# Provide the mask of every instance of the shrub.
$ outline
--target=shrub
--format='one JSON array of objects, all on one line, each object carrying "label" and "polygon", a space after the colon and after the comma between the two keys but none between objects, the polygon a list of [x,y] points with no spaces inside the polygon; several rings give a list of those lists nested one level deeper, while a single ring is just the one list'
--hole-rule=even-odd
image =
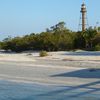
[{"label": "shrub", "polygon": [[39,55],[41,56],[39,57],[43,57],[48,56],[48,55],[47,51],[41,51]]},{"label": "shrub", "polygon": [[99,44],[95,46],[95,50],[98,51],[100,51],[100,44]]}]

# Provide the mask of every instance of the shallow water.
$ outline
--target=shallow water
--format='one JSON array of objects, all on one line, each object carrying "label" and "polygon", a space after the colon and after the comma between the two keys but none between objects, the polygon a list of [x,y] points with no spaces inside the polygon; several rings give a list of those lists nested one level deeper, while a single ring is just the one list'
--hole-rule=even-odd
[{"label": "shallow water", "polygon": [[66,86],[62,86],[48,85],[31,84],[27,83],[18,83],[12,82],[1,80],[0,83],[0,100],[100,100],[100,88],[95,88],[83,86],[78,86],[74,87],[70,86],[71,87]]}]

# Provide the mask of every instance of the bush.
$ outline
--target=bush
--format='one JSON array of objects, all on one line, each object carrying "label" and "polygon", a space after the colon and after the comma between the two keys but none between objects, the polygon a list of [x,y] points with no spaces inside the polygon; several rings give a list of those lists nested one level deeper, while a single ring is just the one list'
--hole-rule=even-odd
[{"label": "bush", "polygon": [[41,51],[39,55],[41,56],[39,57],[43,57],[48,56],[48,55],[47,51]]},{"label": "bush", "polygon": [[95,51],[100,51],[100,44],[99,44],[95,46]]}]

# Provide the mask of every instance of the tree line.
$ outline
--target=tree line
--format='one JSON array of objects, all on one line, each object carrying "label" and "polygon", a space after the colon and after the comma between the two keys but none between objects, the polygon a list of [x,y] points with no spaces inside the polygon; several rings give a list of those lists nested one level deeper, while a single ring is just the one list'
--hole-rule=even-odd
[{"label": "tree line", "polygon": [[65,22],[60,22],[55,25],[50,27],[51,28],[47,28],[45,32],[42,32],[38,34],[32,33],[30,35],[26,35],[22,37],[16,37],[12,38],[10,37],[6,38],[2,41],[0,43],[0,49],[7,50],[7,51],[10,50],[16,52],[20,52],[28,50],[41,51],[39,50],[54,51],[59,51],[74,50],[78,49],[91,50],[100,50],[100,27],[96,28],[94,28],[90,27],[83,32],[80,31],[76,32],[72,31],[69,29],[65,27]]}]

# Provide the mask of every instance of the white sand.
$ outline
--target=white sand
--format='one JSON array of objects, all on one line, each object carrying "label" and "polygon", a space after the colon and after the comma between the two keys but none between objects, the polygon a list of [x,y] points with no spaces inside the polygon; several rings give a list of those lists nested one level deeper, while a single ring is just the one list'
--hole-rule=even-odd
[{"label": "white sand", "polygon": [[27,54],[6,54],[2,53],[4,54],[0,54],[0,61],[20,61],[18,62],[25,61],[34,61],[34,59],[32,59],[27,56],[25,55]]},{"label": "white sand", "polygon": [[[13,54],[5,53],[7,54],[1,53],[0,56],[0,100],[100,100],[100,69],[99,71],[100,65],[100,54],[99,52],[91,53],[85,52],[81,51],[83,52],[50,52],[48,57],[39,57],[39,53],[34,52],[28,53]],[[92,65],[93,68],[97,67],[99,69],[97,70],[90,69]]]},{"label": "white sand", "polygon": [[[91,61],[100,61],[100,52],[95,52],[99,54],[99,56],[91,55],[93,56],[88,55],[88,52],[84,53],[83,52],[67,52],[62,51],[60,52],[51,52],[47,53],[50,55],[46,57],[44,57],[41,59],[46,59],[59,60],[73,60],[71,61],[76,60]],[[15,53],[16,54],[10,53],[12,54],[8,53],[4,54],[5,53],[0,53],[0,61],[6,60],[9,61],[34,61],[36,57],[37,58],[40,59],[42,58],[38,56],[40,55],[38,54],[40,53],[33,52],[33,53],[17,53],[19,54]],[[31,56],[31,58],[27,55],[31,55],[32,54],[33,58]],[[94,52],[90,53],[90,54],[94,54],[92,53]],[[72,54],[76,53],[75,54],[75,55]],[[82,53],[84,54],[82,55],[81,56]],[[85,57],[84,55],[85,54]]]},{"label": "white sand", "polygon": [[[73,85],[79,85],[88,83],[92,82],[99,81],[100,76],[100,72],[94,72],[91,74],[92,73],[88,71],[90,70],[86,70],[85,66],[83,67],[82,68],[79,64],[78,67],[74,67],[75,63],[74,62],[75,60],[77,64],[79,61],[86,65],[89,63],[89,65],[93,65],[93,66],[96,65],[100,66],[100,56],[90,55],[80,55],[85,53],[76,52],[74,56],[73,53],[74,52],[51,52],[50,51],[49,56],[45,57],[39,57],[39,53],[33,52],[34,53],[29,53],[11,54],[7,54],[1,53],[0,56],[0,78],[3,79],[15,81],[26,82],[31,82],[51,84]],[[66,66],[67,64],[71,64],[73,66]],[[66,61],[70,61],[71,62],[66,62]],[[93,64],[93,63],[96,63],[94,65]],[[91,66],[89,66],[90,67],[91,69]],[[100,68],[99,66],[98,68]],[[75,77],[74,75],[75,73]],[[88,79],[87,77],[88,75]],[[73,83],[74,80],[74,84]],[[99,55],[99,52],[98,53]],[[63,64],[64,63],[66,64]]]},{"label": "white sand", "polygon": [[[100,61],[100,53],[98,52],[96,53],[99,53],[99,56],[91,55],[93,56],[91,56],[87,54],[88,52],[85,53],[85,57],[83,52],[83,56],[82,54],[81,56],[82,52],[81,53],[79,52],[65,52],[61,51],[63,52],[50,52],[49,55],[51,55],[45,58],[48,59],[46,58],[51,59],[55,59],[59,60],[57,59],[64,60],[77,60],[90,61],[94,61],[92,60],[96,61]],[[77,55],[72,55],[75,53]],[[91,54],[92,54],[92,53],[91,52]],[[33,53],[33,55],[34,55],[34,54]],[[78,54],[79,54],[79,55],[78,56]]]}]

